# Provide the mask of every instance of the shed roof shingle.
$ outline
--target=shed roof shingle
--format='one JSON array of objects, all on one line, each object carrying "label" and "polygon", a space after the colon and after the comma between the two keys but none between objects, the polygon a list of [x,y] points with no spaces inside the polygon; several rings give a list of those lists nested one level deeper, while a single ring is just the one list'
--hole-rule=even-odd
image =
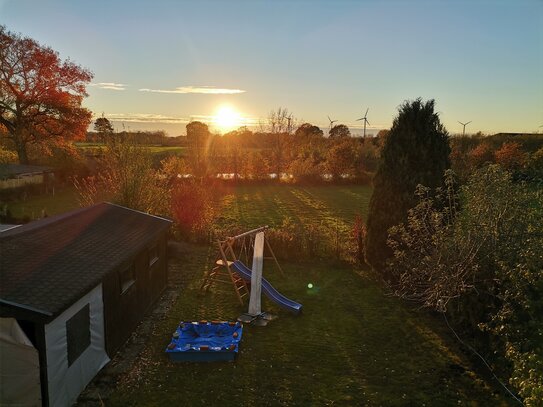
[{"label": "shed roof shingle", "polygon": [[77,210],[58,216],[44,219],[0,233],[0,301],[6,304],[19,304],[22,308],[38,310],[54,316],[59,314],[100,282],[105,275],[133,256],[161,232],[168,228],[171,222],[165,219],[135,211],[119,206],[107,203],[103,203],[94,206]]}]

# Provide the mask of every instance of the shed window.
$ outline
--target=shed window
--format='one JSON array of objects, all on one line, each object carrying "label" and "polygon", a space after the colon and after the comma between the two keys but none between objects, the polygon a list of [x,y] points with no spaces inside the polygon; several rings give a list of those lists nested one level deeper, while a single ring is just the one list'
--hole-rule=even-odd
[{"label": "shed window", "polygon": [[132,263],[126,266],[125,266],[120,270],[119,274],[121,294],[125,293],[135,282],[135,268],[134,263]]},{"label": "shed window", "polygon": [[70,367],[90,345],[91,341],[90,332],[90,306],[87,304],[66,322],[67,346],[68,364]]},{"label": "shed window", "polygon": [[150,247],[148,252],[149,260],[149,266],[153,266],[159,259],[159,251],[158,244],[154,244],[154,245]]}]

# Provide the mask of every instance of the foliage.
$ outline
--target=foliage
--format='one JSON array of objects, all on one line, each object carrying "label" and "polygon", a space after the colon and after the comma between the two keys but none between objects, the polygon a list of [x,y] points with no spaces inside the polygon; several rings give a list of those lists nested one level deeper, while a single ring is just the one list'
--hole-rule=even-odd
[{"label": "foliage", "polygon": [[321,138],[324,134],[322,130],[317,126],[313,125],[310,123],[304,123],[299,126],[296,130],[294,135],[297,140],[302,140],[307,142],[309,140],[313,138]]},{"label": "foliage", "polygon": [[359,173],[363,171],[372,173],[376,171],[379,161],[379,148],[373,140],[367,138],[363,140],[359,150],[358,157],[358,162],[354,165],[356,165],[356,172]]},{"label": "foliage", "polygon": [[130,139],[118,134],[108,139],[103,155],[100,159],[100,168],[97,175],[75,180],[75,185],[80,194],[81,205],[89,205],[106,200],[110,200],[114,203],[144,212],[163,215],[168,213],[169,191],[165,188],[164,179],[160,179],[157,172],[152,168],[152,157],[148,151],[135,143]]},{"label": "foliage", "polygon": [[522,167],[524,163],[527,155],[523,152],[520,144],[515,142],[506,142],[494,154],[495,158],[495,162],[503,167],[508,170],[518,170]]},{"label": "foliage", "polygon": [[196,181],[188,180],[176,182],[173,186],[171,200],[171,211],[175,224],[175,229],[179,238],[186,240],[207,241],[208,235],[213,219],[214,211],[210,189],[204,187]]},{"label": "foliage", "polygon": [[543,186],[543,146],[540,149],[529,155],[528,159],[526,163],[526,170],[528,178],[532,180],[537,181]]},{"label": "foliage", "polygon": [[247,179],[249,175],[247,157],[242,151],[241,146],[240,139],[246,137],[246,133],[250,133],[247,128],[243,128],[228,133],[223,136],[223,140],[227,142],[224,149],[223,160],[226,164],[221,168],[226,171],[219,170],[215,172],[224,172],[229,174],[233,174],[233,179],[236,180],[242,175]]},{"label": "foliage", "polygon": [[458,136],[450,139],[451,145],[450,162],[451,160],[451,168],[458,177],[461,182],[466,181],[472,171],[472,168],[468,159],[468,148],[462,141],[467,139],[467,137]]},{"label": "foliage", "polygon": [[444,310],[450,301],[473,288],[471,276],[477,271],[472,259],[481,246],[463,241],[459,244],[449,244],[445,242],[453,235],[452,225],[456,217],[457,201],[454,174],[448,170],[445,177],[445,190],[438,189],[434,195],[430,189],[421,185],[417,186],[415,193],[419,201],[415,207],[409,210],[406,223],[394,226],[389,229],[389,238],[387,242],[393,251],[393,257],[389,260],[387,270],[396,282],[393,286],[395,294],[405,299],[419,303],[423,306],[440,310]]},{"label": "foliage", "polygon": [[269,112],[267,120],[267,131],[271,134],[291,134],[296,124],[296,119],[293,115],[287,108],[280,107]]},{"label": "foliage", "polygon": [[375,269],[383,272],[386,259],[392,254],[386,243],[388,230],[391,226],[404,222],[407,218],[408,210],[416,205],[414,193],[417,185],[422,184],[434,188],[441,184],[443,172],[449,167],[449,153],[448,134],[434,111],[434,99],[424,103],[420,98],[413,101],[405,101],[399,109],[399,114],[394,120],[392,128],[386,137],[381,153],[381,162],[374,178],[374,192],[371,199],[367,226],[366,253],[367,262]]},{"label": "foliage", "polygon": [[71,179],[74,177],[87,175],[89,171],[87,167],[86,162],[81,156],[79,152],[72,143],[57,143],[50,145],[47,142],[42,144],[30,146],[28,150],[29,156],[33,157],[33,161],[37,164],[47,166],[53,168],[55,175],[54,180],[57,185],[61,183],[63,184],[67,182],[71,184]]},{"label": "foliage", "polygon": [[339,125],[335,125],[330,129],[329,136],[331,138],[344,138],[352,136],[349,129],[346,125],[342,124],[337,124]]},{"label": "foliage", "polygon": [[543,212],[541,192],[520,183],[513,183],[511,174],[495,164],[475,172],[460,190],[460,212],[456,212],[457,207],[454,189],[449,178],[447,192],[438,193],[436,200],[431,197],[427,188],[419,187],[419,204],[411,210],[406,224],[392,228],[389,242],[394,251],[394,259],[389,263],[390,271],[399,275],[398,284],[394,288],[397,295],[416,302],[423,306],[450,313],[458,325],[480,336],[486,334],[485,344],[511,363],[511,381],[527,405],[537,405],[543,393],[543,284],[543,258],[540,251],[543,246]]},{"label": "foliage", "polygon": [[280,180],[289,160],[289,148],[292,130],[294,129],[296,120],[292,113],[285,108],[279,107],[278,109],[272,110],[268,116],[268,131],[271,136],[271,161],[274,172],[277,174],[277,180]]},{"label": "foliage", "polygon": [[295,182],[306,183],[314,183],[322,181],[322,166],[320,160],[316,157],[312,155],[306,156],[300,156],[291,162],[289,167],[289,171],[293,178]]},{"label": "foliage", "polygon": [[103,114],[102,117],[97,118],[94,123],[94,129],[98,134],[99,138],[102,142],[106,140],[106,137],[114,133],[114,129],[111,123]]},{"label": "foliage", "polygon": [[479,168],[488,163],[492,163],[494,158],[492,149],[489,143],[482,142],[482,143],[478,145],[468,153],[468,158],[470,165],[474,168]]},{"label": "foliage", "polygon": [[250,175],[253,180],[265,180],[269,179],[269,171],[270,173],[269,163],[266,156],[261,152],[252,151],[248,154],[247,167],[247,171]]},{"label": "foliage", "polygon": [[170,184],[190,173],[190,166],[184,158],[173,155],[167,157],[161,161],[160,170],[160,176],[164,179]]},{"label": "foliage", "polygon": [[211,137],[207,124],[197,121],[193,121],[186,125],[188,147],[189,149],[189,162],[192,170],[192,174],[198,178],[207,177],[209,164],[208,159],[209,144]]},{"label": "foliage", "polygon": [[57,52],[31,39],[8,31],[4,26],[0,26],[0,122],[7,130],[7,138],[12,143],[21,163],[29,163],[28,145],[62,142],[66,139],[83,139],[91,117],[91,112],[80,105],[86,94],[85,86],[92,78],[92,73],[68,60],[62,61]]},{"label": "foliage", "polygon": [[13,151],[5,148],[4,146],[0,145],[0,164],[6,164],[13,163],[17,162],[17,154]]},{"label": "foliage", "polygon": [[332,176],[333,180],[338,180],[342,178],[342,176],[353,176],[356,170],[355,166],[357,153],[356,149],[357,145],[352,143],[350,139],[341,139],[339,142],[331,146],[327,153],[326,160],[326,169]]},{"label": "foliage", "polygon": [[[220,135],[210,133],[205,124],[193,121],[187,128],[187,162],[191,165],[187,173],[200,178],[205,177],[209,178],[218,177],[226,179],[248,181],[252,180],[256,181],[273,180],[303,183],[313,183],[331,179],[325,162],[328,154],[339,164],[348,170],[342,174],[347,176],[341,179],[350,182],[368,183],[377,164],[379,153],[378,143],[372,139],[363,140],[356,138],[325,138],[321,129],[309,123],[302,123],[292,135],[292,131],[296,120],[287,109],[280,108],[271,112],[267,125],[262,124],[262,131],[254,132],[245,127]],[[330,152],[339,143],[345,143],[343,150]],[[333,153],[343,154],[345,157],[333,156]]]}]

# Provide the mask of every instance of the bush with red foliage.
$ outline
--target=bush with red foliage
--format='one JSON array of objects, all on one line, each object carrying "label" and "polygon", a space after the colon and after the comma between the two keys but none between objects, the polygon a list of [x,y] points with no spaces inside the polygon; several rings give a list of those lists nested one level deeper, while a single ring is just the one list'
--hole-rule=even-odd
[{"label": "bush with red foliage", "polygon": [[524,163],[526,155],[522,149],[520,144],[516,142],[507,142],[502,145],[500,149],[495,152],[495,157],[496,163],[501,165],[504,168],[508,170],[516,170],[521,169]]},{"label": "bush with red foliage", "polygon": [[209,189],[196,182],[190,181],[176,183],[172,188],[171,210],[173,218],[175,222],[176,230],[180,237],[187,240],[192,240],[201,241],[207,239],[213,217],[212,195]]}]

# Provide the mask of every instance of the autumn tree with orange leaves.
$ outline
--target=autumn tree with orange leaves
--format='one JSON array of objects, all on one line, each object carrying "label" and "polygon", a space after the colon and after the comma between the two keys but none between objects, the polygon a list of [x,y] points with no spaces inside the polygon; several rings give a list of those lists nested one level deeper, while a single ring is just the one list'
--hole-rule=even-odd
[{"label": "autumn tree with orange leaves", "polygon": [[91,120],[91,112],[81,106],[83,98],[87,96],[85,87],[93,77],[91,72],[68,60],[61,60],[57,52],[49,47],[42,45],[30,38],[8,31],[5,26],[0,26],[0,126],[5,130],[0,132],[10,142],[17,153],[20,163],[27,164],[29,160],[28,150],[30,145],[62,147],[68,140],[82,139]]}]

